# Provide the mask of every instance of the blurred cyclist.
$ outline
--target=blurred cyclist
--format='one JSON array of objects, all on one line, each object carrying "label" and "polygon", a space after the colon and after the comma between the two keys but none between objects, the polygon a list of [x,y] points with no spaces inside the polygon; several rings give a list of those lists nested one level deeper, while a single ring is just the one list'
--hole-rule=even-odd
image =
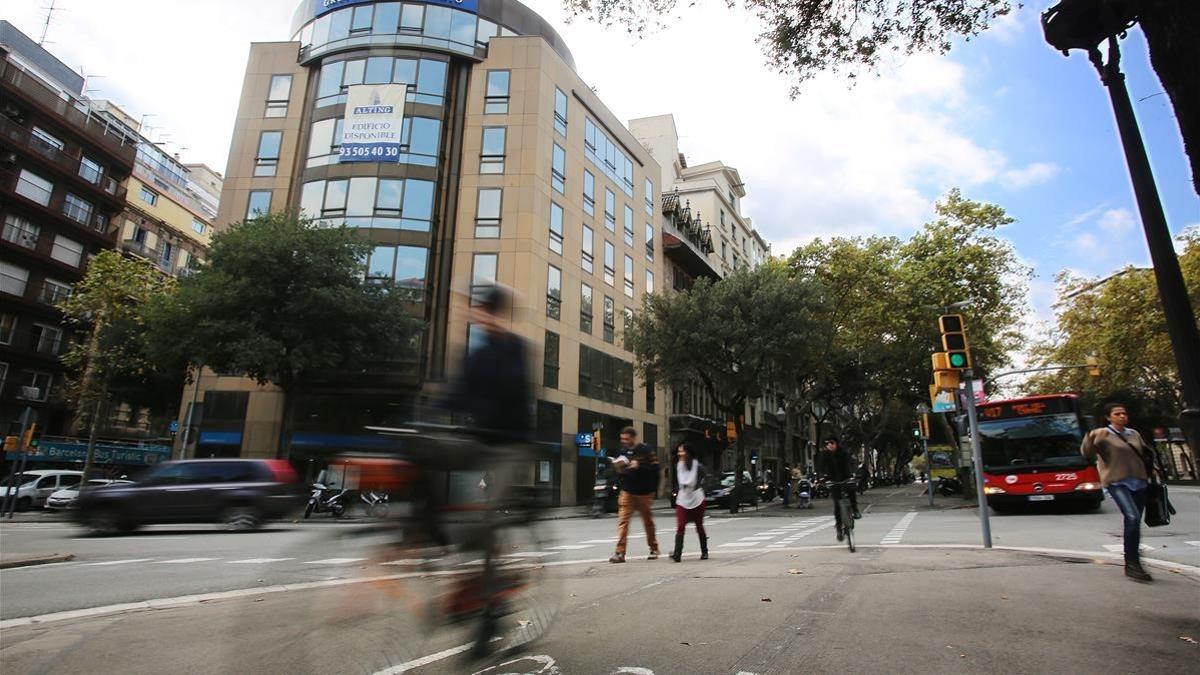
[{"label": "blurred cyclist", "polygon": [[[833,503],[835,519],[840,519],[837,506],[840,497],[843,491],[847,493],[855,519],[862,518],[857,503],[857,490],[838,484],[850,480],[854,475],[854,463],[852,455],[845,448],[841,447],[837,438],[830,436],[825,439],[822,450],[818,454],[816,459],[817,473],[831,481],[831,498]],[[840,542],[842,537],[840,527],[837,535]]]},{"label": "blurred cyclist", "polygon": [[511,310],[512,296],[507,289],[497,285],[484,290],[471,308],[471,323],[485,331],[485,344],[472,347],[450,397],[450,406],[456,411],[466,413],[470,419],[469,426],[486,437],[500,442],[528,440],[532,424],[531,406],[532,402],[527,367],[527,344],[503,325],[500,318]]}]

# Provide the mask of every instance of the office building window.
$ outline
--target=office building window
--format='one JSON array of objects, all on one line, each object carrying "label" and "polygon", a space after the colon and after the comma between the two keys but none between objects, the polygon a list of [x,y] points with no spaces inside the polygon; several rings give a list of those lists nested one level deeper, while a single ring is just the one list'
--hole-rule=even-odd
[{"label": "office building window", "polygon": [[31,329],[29,346],[36,352],[41,354],[54,355],[59,354],[62,343],[62,330],[56,327],[44,324],[34,323]]},{"label": "office building window", "polygon": [[611,344],[614,340],[615,332],[615,304],[613,299],[605,295],[603,303],[603,337],[604,341]]},{"label": "office building window", "polygon": [[581,344],[579,362],[579,392],[581,396],[629,407],[633,406],[633,368],[632,364]]},{"label": "office building window", "polygon": [[256,157],[254,176],[272,176],[276,175],[280,155],[282,136],[282,131],[263,131],[260,135],[260,140]]},{"label": "office building window", "polygon": [[139,198],[145,203],[152,206],[157,205],[159,195],[145,186],[141,186],[139,192]]},{"label": "office building window", "polygon": [[629,197],[633,197],[633,163],[619,146],[595,123],[588,117],[585,122],[584,144],[585,156],[602,172],[619,185],[624,193]]},{"label": "office building window", "polygon": [[550,211],[549,236],[549,247],[552,252],[562,255],[563,251],[563,208],[556,203],[551,202]]},{"label": "office building window", "polygon": [[35,249],[39,239],[40,227],[25,219],[12,214],[6,214],[2,236],[4,240],[29,249]]},{"label": "office building window", "polygon": [[423,300],[427,281],[428,259],[428,249],[420,246],[388,245],[375,246],[370,255],[367,266],[367,282],[393,288],[403,293],[404,298],[412,302],[419,302]]},{"label": "office building window", "polygon": [[206,228],[205,224],[201,221],[197,219],[193,218],[192,224],[192,228],[195,233],[200,235],[204,234]]},{"label": "office building window", "polygon": [[498,238],[500,234],[502,195],[502,188],[480,188],[478,192],[475,233],[475,238]]},{"label": "office building window", "polygon": [[554,143],[552,151],[552,160],[551,181],[553,189],[561,194],[565,193],[565,185],[566,157],[565,150],[556,143]]},{"label": "office building window", "polygon": [[594,273],[594,260],[593,245],[594,233],[592,229],[585,224],[582,228],[582,242],[581,265],[582,269],[589,274]]},{"label": "office building window", "polygon": [[628,350],[632,350],[627,337],[633,324],[634,316],[634,311],[630,308],[627,307],[623,309],[623,346]]},{"label": "office building window", "polygon": [[85,225],[89,224],[92,218],[94,207],[91,203],[71,193],[65,195],[63,206],[63,213],[68,217],[75,221]]},{"label": "office building window", "polygon": [[644,204],[647,215],[653,215],[654,211],[654,207],[653,186],[652,181],[648,178],[646,178],[644,184]]},{"label": "office building window", "polygon": [[58,261],[73,267],[78,267],[82,260],[84,246],[80,243],[67,238],[60,235],[56,235],[51,253],[51,257]]},{"label": "office building window", "polygon": [[623,272],[624,294],[628,297],[632,298],[634,294],[634,283],[633,278],[634,274],[633,263],[633,258],[628,255],[624,255],[624,268]]},{"label": "office building window", "polygon": [[43,206],[48,206],[53,190],[53,184],[47,180],[22,168],[19,174],[15,192]]},{"label": "office building window", "polygon": [[247,220],[256,218],[270,213],[272,196],[272,191],[268,190],[250,191],[246,216]]},{"label": "office building window", "polygon": [[44,402],[48,400],[53,380],[53,376],[49,373],[38,371],[25,371],[25,377],[17,379],[22,385],[32,387],[38,391],[36,396],[27,400],[39,402]]},{"label": "office building window", "polygon": [[379,179],[372,177],[356,177],[349,179],[307,182],[301,192],[300,207],[302,213],[326,226],[344,225],[351,227],[429,231],[431,223],[435,182],[416,179]]},{"label": "office building window", "polygon": [[482,131],[480,174],[503,174],[505,169],[505,157],[506,127],[485,127]]},{"label": "office building window", "polygon": [[614,284],[615,274],[615,246],[610,242],[604,241],[604,268],[603,272],[604,282],[611,287]]},{"label": "office building window", "polygon": [[555,130],[562,136],[566,137],[568,102],[566,94],[560,89],[556,88],[555,91],[554,116],[554,122]]},{"label": "office building window", "polygon": [[648,261],[653,261],[655,248],[655,231],[653,225],[648,222],[645,227],[645,243],[646,257]]},{"label": "office building window", "polygon": [[0,314],[0,344],[11,345],[15,332],[17,319],[15,315],[11,314]]},{"label": "office building window", "polygon": [[6,262],[0,261],[0,292],[18,296],[23,296],[25,292],[29,276],[29,271]]},{"label": "office building window", "polygon": [[634,231],[634,210],[629,206],[625,204],[624,209],[623,236],[625,244],[632,247],[634,243],[635,232]]},{"label": "office building window", "polygon": [[562,289],[562,274],[560,269],[550,264],[548,270],[546,300],[547,304],[546,313],[548,317],[556,320],[560,319],[561,311]]},{"label": "office building window", "polygon": [[550,331],[545,332],[543,386],[550,388],[558,388],[560,342],[560,338],[558,334]]},{"label": "office building window", "polygon": [[87,156],[81,157],[78,174],[83,178],[94,185],[99,185],[104,174],[104,170],[103,165]]},{"label": "office building window", "polygon": [[584,169],[583,176],[583,210],[587,215],[594,216],[595,202],[595,176],[590,172]]},{"label": "office building window", "polygon": [[591,335],[593,318],[593,291],[590,285],[581,282],[580,326],[580,331]]},{"label": "office building window", "polygon": [[473,257],[472,264],[471,305],[478,304],[482,299],[485,292],[496,285],[497,281],[498,253],[476,253]]},{"label": "office building window", "polygon": [[605,222],[605,226],[608,231],[615,233],[615,194],[606,188],[605,191],[605,209],[604,214]]},{"label": "office building window", "polygon": [[62,151],[65,146],[62,141],[40,127],[34,126],[31,132],[32,137],[42,146],[53,150]]},{"label": "office building window", "polygon": [[495,70],[487,72],[484,108],[484,114],[507,114],[509,107],[509,96],[510,74],[509,70]]},{"label": "office building window", "polygon": [[288,74],[272,75],[270,83],[266,105],[265,117],[270,118],[286,117],[292,84],[292,75]]},{"label": "office building window", "polygon": [[646,270],[645,293],[654,293],[654,276],[652,270]]}]

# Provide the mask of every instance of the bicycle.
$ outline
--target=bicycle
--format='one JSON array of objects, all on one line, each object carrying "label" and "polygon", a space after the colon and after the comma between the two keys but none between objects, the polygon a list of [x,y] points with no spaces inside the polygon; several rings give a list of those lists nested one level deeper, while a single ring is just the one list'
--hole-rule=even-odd
[{"label": "bicycle", "polygon": [[857,479],[853,479],[841,482],[832,482],[828,484],[831,489],[835,487],[841,488],[836,502],[835,514],[837,521],[837,531],[840,539],[844,538],[851,553],[856,551],[853,534],[855,521],[850,499],[850,491],[857,489]]}]

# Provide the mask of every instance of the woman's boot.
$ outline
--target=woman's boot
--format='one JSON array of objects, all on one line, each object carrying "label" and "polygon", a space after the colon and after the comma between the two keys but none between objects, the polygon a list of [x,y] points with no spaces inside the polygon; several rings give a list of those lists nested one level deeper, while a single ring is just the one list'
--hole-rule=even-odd
[{"label": "woman's boot", "polygon": [[682,550],[683,550],[684,534],[678,532],[675,537],[675,543],[673,552],[670,557],[673,561],[677,563],[681,562]]},{"label": "woman's boot", "polygon": [[700,560],[706,560],[709,558],[708,549],[708,538],[702,534],[699,539],[700,539],[701,555]]}]

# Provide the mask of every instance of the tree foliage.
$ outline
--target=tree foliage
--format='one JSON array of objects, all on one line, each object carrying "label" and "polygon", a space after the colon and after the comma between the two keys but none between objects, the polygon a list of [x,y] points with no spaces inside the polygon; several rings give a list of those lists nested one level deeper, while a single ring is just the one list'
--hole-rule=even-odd
[{"label": "tree foliage", "polygon": [[814,277],[825,289],[829,300],[818,320],[822,338],[813,346],[819,353],[816,367],[800,374],[794,385],[800,410],[838,429],[852,444],[873,447],[900,462],[908,448],[914,407],[929,398],[930,356],[937,344],[936,308],[968,299],[972,304],[962,312],[968,327],[976,370],[983,376],[1008,362],[1009,354],[1024,343],[1018,323],[1024,312],[1029,269],[1020,262],[1011,244],[995,232],[1013,221],[1000,206],[968,200],[955,189],[936,205],[936,217],[906,241],[893,237],[819,239],[797,249],[787,263],[796,278]]},{"label": "tree foliage", "polygon": [[[1083,364],[1088,356],[1096,356],[1101,366],[1101,376],[1092,378],[1082,369],[1064,370],[1033,377],[1027,385],[1032,393],[1083,392],[1090,403],[1098,404],[1111,397],[1138,408],[1139,418],[1159,425],[1175,420],[1183,404],[1177,369],[1154,276],[1151,270],[1128,266],[1104,279],[1088,278],[1066,271],[1058,275],[1056,325],[1050,333],[1035,346],[1034,353],[1041,367]],[[1179,259],[1193,307],[1200,315],[1200,230],[1192,229],[1179,237],[1184,247]]]},{"label": "tree foliage", "polygon": [[[773,261],[753,270],[740,269],[717,283],[703,278],[687,293],[646,295],[644,309],[634,319],[626,335],[626,343],[634,351],[638,373],[667,383],[699,382],[717,406],[735,425],[739,438],[744,438],[743,412],[748,401],[762,395],[765,386],[770,386],[783,373],[806,367],[812,357],[811,346],[819,341],[815,321],[824,298],[816,281],[791,279],[785,267]],[[737,471],[745,470],[745,453],[741,443],[737,447]]]},{"label": "tree foliage", "polygon": [[[722,0],[729,8],[741,7],[759,18],[763,27],[759,39],[770,65],[793,81],[792,95],[799,95],[802,84],[822,72],[842,73],[851,83],[862,70],[874,71],[888,54],[948,53],[956,36],[969,40],[1020,4],[1011,0]],[[1194,188],[1200,195],[1200,78],[1195,78],[1195,64],[1200,62],[1200,41],[1195,38],[1195,27],[1200,24],[1200,3],[1193,0],[1138,0],[1139,22],[1146,36],[1151,63],[1175,109],[1186,152],[1190,156]],[[662,25],[682,8],[679,0],[562,0],[571,15],[584,16],[606,26],[620,25],[639,36]],[[699,3],[692,1],[682,6],[690,9]]]},{"label": "tree foliage", "polygon": [[278,385],[284,397],[284,427],[280,442],[282,455],[287,453],[295,394],[310,388],[334,372],[358,372],[380,362],[400,360],[411,356],[412,341],[421,326],[406,307],[406,298],[396,288],[364,282],[365,262],[372,245],[347,228],[316,228],[310,220],[284,211],[236,224],[214,237],[205,265],[180,283],[177,298],[156,308],[154,319],[164,358],[181,357],[220,373],[244,375],[261,383]]}]

